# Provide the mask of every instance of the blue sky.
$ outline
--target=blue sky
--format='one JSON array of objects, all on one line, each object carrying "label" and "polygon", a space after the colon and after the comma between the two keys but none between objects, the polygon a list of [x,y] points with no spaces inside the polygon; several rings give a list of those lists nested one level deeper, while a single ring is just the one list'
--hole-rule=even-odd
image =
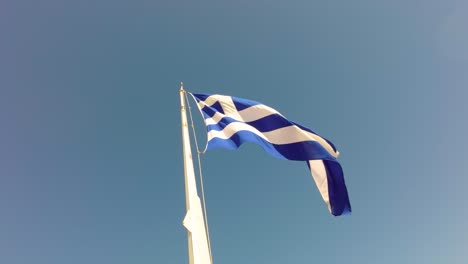
[{"label": "blue sky", "polygon": [[[353,211],[352,216],[334,217],[330,215],[303,163],[277,160],[265,154],[258,146],[246,145],[236,151],[218,150],[206,153],[202,159],[214,263],[466,263],[468,243],[465,198],[468,170],[465,151],[467,144],[468,53],[467,4],[462,1],[207,1],[7,1],[0,4],[0,221],[0,263],[187,263],[186,232],[181,223],[185,214],[178,89],[181,80],[191,92],[219,93],[252,99],[272,106],[291,119],[305,125],[334,142],[340,152]],[[201,119],[196,118],[201,143],[205,141]]]}]

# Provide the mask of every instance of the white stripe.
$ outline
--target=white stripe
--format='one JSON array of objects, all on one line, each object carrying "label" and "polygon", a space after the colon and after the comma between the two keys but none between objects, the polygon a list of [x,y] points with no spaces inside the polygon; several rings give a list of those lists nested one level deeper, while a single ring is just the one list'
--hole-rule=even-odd
[{"label": "white stripe", "polygon": [[329,210],[330,212],[331,210],[330,202],[329,200],[328,183],[326,170],[322,160],[308,160],[312,176],[323,199],[327,205]]},{"label": "white stripe", "polygon": [[219,99],[218,100],[220,103],[223,109],[225,115],[233,118],[237,120],[242,120],[242,117],[240,116],[234,103],[231,96],[218,96]]},{"label": "white stripe", "polygon": [[322,145],[330,154],[336,158],[338,154],[334,152],[330,145],[322,138],[312,133],[303,130],[296,126],[290,126],[281,128],[267,132],[260,132],[255,128],[245,123],[239,122],[232,122],[226,126],[223,130],[219,131],[214,130],[208,131],[208,141],[214,138],[227,139],[236,133],[240,131],[249,131],[255,134],[273,144],[278,144],[278,145],[294,143],[306,141],[316,141]]},{"label": "white stripe", "polygon": [[265,135],[253,127],[245,123],[241,122],[232,122],[223,129],[224,130],[218,131],[214,130],[208,131],[208,141],[214,139],[212,138],[228,139],[233,135],[238,132],[241,131],[248,131],[253,133],[264,139],[269,142],[272,143]]},{"label": "white stripe", "polygon": [[201,110],[202,109],[204,105],[211,106],[217,102],[219,102],[220,103],[225,114],[237,120],[242,120],[242,119],[239,115],[239,113],[236,108],[231,96],[217,95],[212,95],[208,97],[203,101],[198,102],[198,106]]},{"label": "white stripe", "polygon": [[273,114],[277,114],[282,116],[279,112],[272,108],[268,106],[262,104],[258,104],[239,111],[239,115],[241,116],[244,122],[251,122],[265,117]]},{"label": "white stripe", "polygon": [[257,106],[253,106],[245,109],[238,112],[236,117],[231,114],[224,115],[220,112],[216,112],[211,118],[206,118],[205,121],[206,125],[214,125],[219,123],[223,117],[229,117],[237,120],[243,122],[250,122],[255,121],[273,114],[277,114],[282,115],[276,111],[270,111],[274,109],[268,107],[264,105],[259,105]]},{"label": "white stripe", "polygon": [[[205,105],[211,106],[212,105],[217,102],[224,97],[228,97],[226,96],[214,94],[209,96],[203,101],[198,102],[200,109],[201,108]],[[200,106],[200,104],[201,104],[203,105]]]},{"label": "white stripe", "polygon": [[221,120],[221,119],[225,117],[227,115],[224,115],[219,112],[215,112],[215,114],[210,118],[206,118],[205,120],[205,124],[206,126],[210,125],[214,125],[218,124]]}]

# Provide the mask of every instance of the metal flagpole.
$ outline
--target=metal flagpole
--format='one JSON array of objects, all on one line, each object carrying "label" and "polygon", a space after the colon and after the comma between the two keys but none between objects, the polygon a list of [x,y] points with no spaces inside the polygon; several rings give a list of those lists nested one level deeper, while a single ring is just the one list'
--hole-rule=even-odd
[{"label": "metal flagpole", "polygon": [[186,203],[186,208],[187,212],[182,224],[188,229],[188,242],[189,264],[212,264],[210,250],[208,244],[208,240],[202,208],[200,199],[198,195],[194,170],[190,141],[185,102],[185,91],[183,88],[183,83],[181,83],[180,92],[181,111],[182,133],[184,168],[185,183]]}]

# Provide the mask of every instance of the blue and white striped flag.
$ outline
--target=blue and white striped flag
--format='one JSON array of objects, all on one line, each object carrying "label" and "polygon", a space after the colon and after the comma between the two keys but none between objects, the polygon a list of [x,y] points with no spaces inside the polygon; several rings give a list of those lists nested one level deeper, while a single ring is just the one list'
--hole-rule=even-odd
[{"label": "blue and white striped flag", "polygon": [[197,102],[198,107],[202,112],[207,129],[208,137],[207,149],[221,148],[236,149],[245,142],[250,142],[258,144],[269,154],[280,159],[306,161],[317,186],[331,213],[336,216],[352,212],[341,166],[337,160],[339,153],[331,142],[307,128],[287,119],[276,110],[261,103],[245,99],[222,95],[212,94],[192,94]]}]

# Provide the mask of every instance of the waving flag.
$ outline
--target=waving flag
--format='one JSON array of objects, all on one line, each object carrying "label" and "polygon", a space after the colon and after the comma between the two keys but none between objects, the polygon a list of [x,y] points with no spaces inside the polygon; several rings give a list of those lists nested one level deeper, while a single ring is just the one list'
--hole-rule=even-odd
[{"label": "waving flag", "polygon": [[350,213],[351,208],[341,166],[337,160],[339,153],[331,142],[305,127],[287,119],[276,110],[261,103],[245,99],[222,95],[212,94],[192,94],[196,101],[198,106],[204,117],[208,135],[207,149],[221,148],[236,149],[245,142],[251,142],[260,145],[268,154],[281,159],[306,161],[315,182],[330,212],[335,216]]}]

